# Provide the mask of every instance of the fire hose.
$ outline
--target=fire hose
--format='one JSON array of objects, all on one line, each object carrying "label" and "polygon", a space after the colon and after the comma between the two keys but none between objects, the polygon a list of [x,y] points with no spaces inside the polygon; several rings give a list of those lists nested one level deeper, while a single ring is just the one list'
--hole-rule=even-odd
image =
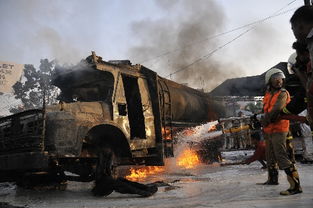
[{"label": "fire hose", "polygon": [[280,115],[280,117],[278,118],[292,121],[297,121],[301,123],[308,123],[308,121],[306,117],[304,116],[295,115],[291,114],[283,114],[285,115]]},{"label": "fire hose", "polygon": [[[307,117],[303,116],[296,115],[292,114],[280,114],[278,118],[279,119],[294,121],[296,121],[302,123],[308,123]],[[255,114],[255,115],[251,117],[251,121],[256,121],[260,122],[261,121],[263,116],[265,115],[263,114]]]},{"label": "fire hose", "polygon": [[229,128],[231,129],[226,129],[225,128],[224,133],[234,133],[239,132],[243,130],[247,130],[251,127],[248,125],[244,125],[244,126]]}]

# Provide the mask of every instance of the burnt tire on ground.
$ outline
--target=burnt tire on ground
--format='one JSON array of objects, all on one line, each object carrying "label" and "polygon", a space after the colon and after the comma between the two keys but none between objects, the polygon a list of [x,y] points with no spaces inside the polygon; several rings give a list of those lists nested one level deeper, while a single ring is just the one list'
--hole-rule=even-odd
[{"label": "burnt tire on ground", "polygon": [[108,177],[109,176],[115,179],[118,177],[117,174],[117,157],[115,153],[112,148],[108,147],[101,147],[103,148],[98,148],[97,153],[98,158],[96,166],[95,174],[95,178],[96,182],[100,180],[104,177]]},{"label": "burnt tire on ground", "polygon": [[98,148],[97,153],[98,158],[95,171],[95,185],[93,189],[92,190],[93,195],[96,196],[106,196],[112,193],[114,189],[117,177],[117,170],[116,172],[117,164],[117,160],[116,155],[112,149],[107,147],[101,147],[103,148]]}]

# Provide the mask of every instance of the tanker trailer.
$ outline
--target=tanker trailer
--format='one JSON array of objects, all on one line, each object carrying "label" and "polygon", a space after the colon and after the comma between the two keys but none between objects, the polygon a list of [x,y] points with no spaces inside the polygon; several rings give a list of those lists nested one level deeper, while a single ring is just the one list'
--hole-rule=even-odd
[{"label": "tanker trailer", "polygon": [[[206,93],[200,91],[172,81],[160,77],[160,82],[164,82],[168,87],[169,92],[171,101],[172,111],[172,124],[175,126],[193,126],[210,121],[218,119],[218,112],[214,112],[213,107],[214,103],[210,99]],[[160,87],[162,90],[162,83]]]}]

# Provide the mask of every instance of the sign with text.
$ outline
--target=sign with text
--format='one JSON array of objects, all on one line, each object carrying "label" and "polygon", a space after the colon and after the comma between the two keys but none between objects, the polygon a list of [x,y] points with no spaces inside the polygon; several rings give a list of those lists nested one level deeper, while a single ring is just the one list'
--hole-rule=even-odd
[{"label": "sign with text", "polygon": [[13,91],[12,87],[20,78],[22,74],[24,67],[24,65],[22,64],[17,64],[9,62],[1,62],[0,60],[0,92],[5,93],[9,93]]}]

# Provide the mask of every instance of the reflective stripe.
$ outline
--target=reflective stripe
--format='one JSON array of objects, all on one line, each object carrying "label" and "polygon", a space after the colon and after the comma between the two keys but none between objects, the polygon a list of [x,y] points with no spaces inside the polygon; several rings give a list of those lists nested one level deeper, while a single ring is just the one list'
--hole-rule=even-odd
[{"label": "reflective stripe", "polygon": [[292,114],[285,106],[282,111],[284,112],[282,113],[288,114]]},{"label": "reflective stripe", "polygon": [[304,97],[304,102],[307,103],[308,102],[308,98],[306,97]]}]

